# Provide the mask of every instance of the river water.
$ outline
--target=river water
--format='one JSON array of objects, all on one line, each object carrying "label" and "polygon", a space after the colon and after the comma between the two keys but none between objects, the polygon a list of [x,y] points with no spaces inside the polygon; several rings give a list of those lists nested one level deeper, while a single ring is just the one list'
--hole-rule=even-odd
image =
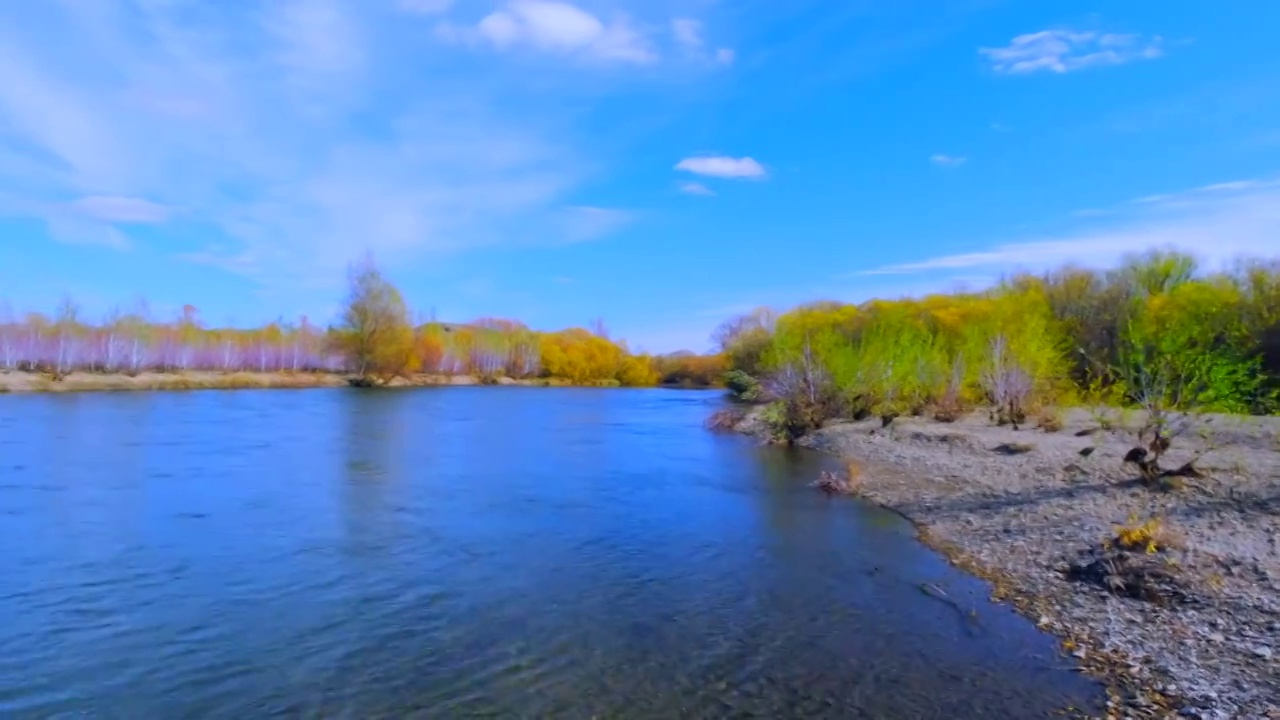
[{"label": "river water", "polygon": [[[1006,608],[988,603],[984,585],[955,571],[915,541],[911,528],[892,513],[806,488],[826,459],[701,430],[702,420],[722,402],[717,394],[686,391],[511,388],[445,388],[397,391],[304,390],[0,396],[0,718],[314,718],[717,718],[723,717],[1028,718],[1098,702],[1099,688],[1068,668],[1050,640]],[[921,583],[935,583],[966,612],[922,592]]]}]

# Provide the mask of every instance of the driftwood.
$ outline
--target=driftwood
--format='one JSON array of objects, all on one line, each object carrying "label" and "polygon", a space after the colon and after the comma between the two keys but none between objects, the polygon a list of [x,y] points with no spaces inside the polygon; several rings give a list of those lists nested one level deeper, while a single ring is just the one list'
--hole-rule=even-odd
[{"label": "driftwood", "polygon": [[1168,448],[1168,439],[1156,438],[1148,448],[1134,447],[1124,456],[1123,463],[1137,466],[1142,482],[1149,487],[1160,487],[1164,489],[1176,489],[1178,485],[1175,479],[1200,479],[1206,476],[1194,465],[1206,452],[1198,453],[1190,460],[1176,468],[1164,469],[1159,464],[1160,455]]},{"label": "driftwood", "polygon": [[1112,545],[1101,547],[1095,547],[1081,553],[1080,557],[1068,566],[1065,574],[1068,579],[1100,587],[1115,595],[1137,599],[1161,605],[1193,603],[1194,598],[1173,571],[1173,567],[1158,553],[1146,553],[1140,550],[1131,550]]}]

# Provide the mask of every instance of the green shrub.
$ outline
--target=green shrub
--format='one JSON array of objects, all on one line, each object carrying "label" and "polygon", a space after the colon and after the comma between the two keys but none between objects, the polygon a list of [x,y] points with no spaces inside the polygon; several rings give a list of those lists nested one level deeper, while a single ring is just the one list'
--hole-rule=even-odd
[{"label": "green shrub", "polygon": [[731,394],[732,399],[738,402],[756,402],[762,399],[763,391],[760,382],[754,377],[741,370],[734,369],[725,373],[723,380],[725,386]]}]

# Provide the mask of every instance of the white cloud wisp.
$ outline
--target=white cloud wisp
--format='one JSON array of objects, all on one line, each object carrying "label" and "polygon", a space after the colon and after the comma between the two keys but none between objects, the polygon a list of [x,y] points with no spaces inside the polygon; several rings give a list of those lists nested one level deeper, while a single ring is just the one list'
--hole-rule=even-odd
[{"label": "white cloud wisp", "polygon": [[1240,181],[1197,188],[1183,192],[1144,198],[1127,204],[1131,211],[1108,214],[1109,224],[1052,237],[999,244],[983,250],[935,257],[915,262],[885,266],[853,275],[898,275],[980,269],[1000,272],[1018,269],[1036,271],[1067,263],[1107,266],[1118,262],[1123,256],[1156,248],[1169,248],[1189,253],[1211,266],[1221,267],[1241,257],[1273,255],[1280,232],[1280,181]]},{"label": "white cloud wisp", "polygon": [[1100,33],[1089,31],[1047,30],[1016,36],[1007,46],[995,48],[983,47],[978,51],[989,60],[994,71],[1005,74],[1029,74],[1039,72],[1066,73],[1093,67],[1125,64],[1133,61],[1158,58],[1163,55],[1162,38],[1158,36],[1147,38],[1134,34]]},{"label": "white cloud wisp", "polygon": [[751,157],[736,158],[725,156],[696,156],[683,159],[676,164],[675,169],[698,175],[726,179],[764,179],[768,174],[765,167]]}]

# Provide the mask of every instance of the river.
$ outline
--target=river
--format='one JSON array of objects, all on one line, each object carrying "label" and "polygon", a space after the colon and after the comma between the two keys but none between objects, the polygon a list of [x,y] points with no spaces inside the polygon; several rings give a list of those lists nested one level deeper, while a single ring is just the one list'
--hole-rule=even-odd
[{"label": "river", "polygon": [[[1031,718],[1071,705],[1096,708],[1100,688],[1068,668],[1049,639],[916,541],[908,524],[887,511],[806,488],[826,459],[701,430],[702,420],[722,402],[718,394],[690,391],[468,387],[395,391],[289,390],[0,396],[0,716],[7,718],[507,717],[516,718],[717,718],[722,717]],[[921,591],[921,583],[935,584],[965,611]]]}]

